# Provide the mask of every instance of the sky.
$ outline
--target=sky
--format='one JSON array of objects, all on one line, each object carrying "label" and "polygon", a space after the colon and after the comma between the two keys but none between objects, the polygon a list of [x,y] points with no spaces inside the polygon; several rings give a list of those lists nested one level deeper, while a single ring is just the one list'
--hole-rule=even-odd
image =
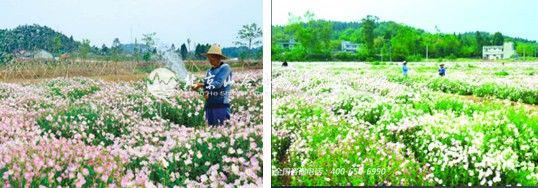
[{"label": "sky", "polygon": [[283,25],[287,23],[289,18],[288,13],[295,15],[302,15],[308,10],[314,13],[316,18],[337,21],[359,21],[367,15],[373,15],[379,17],[381,21],[393,21],[411,26],[420,28],[430,32],[435,32],[436,25],[442,33],[461,33],[471,31],[484,31],[492,33],[499,31],[504,35],[529,39],[538,41],[538,1],[534,0],[272,0],[272,25]]},{"label": "sky", "polygon": [[121,43],[134,43],[134,37],[140,41],[142,34],[154,32],[161,43],[168,44],[174,43],[177,47],[189,39],[195,43],[218,43],[226,47],[235,46],[234,41],[237,41],[237,33],[242,26],[246,24],[255,23],[261,27],[262,23],[262,0],[228,0],[224,1],[210,0],[83,0],[0,0],[0,29],[11,29],[23,24],[34,24],[45,25],[68,36],[72,35],[75,40],[89,39],[92,45],[100,46],[105,43],[109,47],[115,37],[119,38]]}]

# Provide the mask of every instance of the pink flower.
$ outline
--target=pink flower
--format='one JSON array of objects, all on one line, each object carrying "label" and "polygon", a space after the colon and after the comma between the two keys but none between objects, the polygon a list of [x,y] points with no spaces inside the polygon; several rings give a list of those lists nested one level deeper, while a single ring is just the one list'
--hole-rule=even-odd
[{"label": "pink flower", "polygon": [[82,171],[82,172],[84,176],[88,176],[89,174],[89,172],[87,168],[83,168]]},{"label": "pink flower", "polygon": [[34,175],[32,172],[26,172],[25,175],[26,180],[30,182],[31,182]]},{"label": "pink flower", "polygon": [[103,173],[104,172],[104,168],[100,166],[96,168],[95,171],[95,172],[99,173]]},{"label": "pink flower", "polygon": [[121,181],[121,186],[124,187],[129,187],[132,183],[130,181],[128,176],[124,176]]},{"label": "pink flower", "polygon": [[85,178],[81,175],[79,173],[78,175],[77,181],[75,185],[77,188],[78,188],[82,187],[86,182]]}]

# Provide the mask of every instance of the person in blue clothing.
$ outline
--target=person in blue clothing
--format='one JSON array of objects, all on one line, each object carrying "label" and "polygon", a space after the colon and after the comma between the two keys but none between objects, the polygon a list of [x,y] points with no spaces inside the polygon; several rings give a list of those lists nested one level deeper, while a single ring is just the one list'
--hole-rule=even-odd
[{"label": "person in blue clothing", "polygon": [[204,92],[204,98],[206,99],[205,108],[205,114],[207,123],[212,126],[218,125],[222,125],[224,121],[230,119],[230,98],[229,98],[232,80],[232,71],[230,66],[222,61],[228,58],[222,54],[222,50],[218,44],[213,44],[205,55],[208,59],[212,67],[207,72],[203,82],[194,84],[191,89],[196,90],[203,88]]},{"label": "person in blue clothing", "polygon": [[442,77],[445,76],[446,72],[446,67],[445,69],[444,64],[440,64],[440,67],[438,71],[440,76]]},{"label": "person in blue clothing", "polygon": [[407,66],[407,62],[405,60],[403,63],[402,70],[403,76],[407,77],[408,72],[409,70]]}]

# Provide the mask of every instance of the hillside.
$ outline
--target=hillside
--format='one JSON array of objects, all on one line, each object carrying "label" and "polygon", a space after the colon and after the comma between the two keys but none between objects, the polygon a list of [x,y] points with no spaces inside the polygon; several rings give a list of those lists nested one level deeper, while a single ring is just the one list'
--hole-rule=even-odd
[{"label": "hillside", "polygon": [[[0,29],[0,63],[8,61],[12,57],[14,53],[21,50],[32,51],[42,49],[50,52],[57,56],[63,53],[79,53],[84,50],[92,57],[105,57],[114,56],[114,59],[141,58],[132,56],[137,48],[142,56],[145,52],[152,53],[147,45],[138,43],[138,44],[131,43],[123,44],[119,43],[119,54],[114,54],[113,48],[102,45],[101,47],[91,46],[84,46],[90,44],[85,44],[52,29],[46,26],[35,25],[25,25],[19,26],[13,29]],[[257,58],[261,58],[261,47],[249,50],[245,47],[223,47],[223,53],[230,58],[239,58],[247,56]],[[202,54],[206,52],[210,44],[197,44],[197,51],[191,51],[189,57],[200,59],[206,58]]]},{"label": "hillside", "polygon": [[0,52],[13,53],[19,50],[32,50],[43,49],[57,54],[62,53],[70,52],[78,48],[80,43],[76,41],[71,37],[69,37],[46,26],[35,25],[25,25],[19,26],[13,29],[7,30],[0,30]]},{"label": "hillside", "polygon": [[[481,58],[482,46],[491,45],[499,45],[509,41],[514,42],[516,50],[521,56],[535,56],[538,48],[536,41],[528,40],[512,36],[506,36],[499,32],[491,33],[480,31],[471,31],[463,33],[443,33],[439,31],[434,33],[425,31],[422,29],[391,21],[379,21],[377,17],[370,16],[358,22],[346,22],[319,20],[312,20],[283,25],[272,26],[272,59],[279,60],[307,61],[312,60],[363,60],[371,61],[378,60],[399,60],[418,61],[424,58],[427,50],[429,58],[446,58],[450,59],[461,58]],[[360,45],[356,52],[341,52],[341,41],[348,41]],[[297,41],[293,48],[287,48],[281,45],[291,39]]]}]

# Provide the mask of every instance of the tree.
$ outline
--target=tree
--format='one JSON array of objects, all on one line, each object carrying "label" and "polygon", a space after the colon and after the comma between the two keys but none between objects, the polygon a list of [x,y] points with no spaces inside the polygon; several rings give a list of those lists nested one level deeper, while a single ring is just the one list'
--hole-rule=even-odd
[{"label": "tree", "polygon": [[520,55],[524,57],[531,56],[535,55],[536,51],[536,46],[532,44],[528,43],[517,43],[516,50],[516,52]]},{"label": "tree", "polygon": [[108,55],[109,51],[108,47],[104,44],[103,44],[101,48],[101,51],[102,55]]},{"label": "tree", "polygon": [[154,32],[152,33],[143,34],[143,36],[142,40],[145,44],[147,46],[151,48],[153,48],[155,44],[155,39],[156,33]]},{"label": "tree", "polygon": [[[151,48],[145,52],[143,56],[144,61],[148,62],[151,58],[152,53],[155,54],[156,54],[156,48],[154,48],[155,42],[154,38],[155,38],[156,33],[154,31],[153,33],[143,34],[143,36],[142,40],[148,48]],[[150,49],[153,48],[153,50]]]},{"label": "tree", "polygon": [[90,40],[86,39],[83,39],[82,43],[79,49],[80,54],[83,59],[86,59],[87,58],[91,48],[90,44]]},{"label": "tree", "polygon": [[377,53],[378,54],[374,54],[380,58],[380,61],[383,61],[384,56],[386,56],[387,50],[385,49],[386,45],[386,42],[383,36],[379,36],[374,39],[374,49],[376,49]]},{"label": "tree", "polygon": [[240,29],[238,33],[238,37],[240,40],[244,40],[245,41],[240,41],[234,42],[237,44],[235,45],[243,46],[247,46],[249,51],[251,50],[253,45],[257,45],[261,44],[261,40],[258,39],[262,37],[262,32],[261,27],[259,27],[254,23],[253,23],[249,25],[243,25],[242,29]]},{"label": "tree", "polygon": [[183,60],[185,60],[187,58],[188,52],[186,45],[183,43],[180,48],[180,53]]},{"label": "tree", "polygon": [[294,39],[299,42],[295,46],[290,52],[292,54],[287,54],[283,55],[291,59],[296,59],[300,58],[305,59],[324,60],[328,60],[331,55],[331,33],[333,32],[332,27],[333,27],[332,23],[327,21],[314,19],[314,14],[310,12],[306,12],[304,16],[305,20],[300,17],[293,18],[300,22],[293,22],[285,27],[285,32],[292,34]]},{"label": "tree", "polygon": [[187,45],[187,51],[190,52],[191,51],[190,46],[191,48],[191,39],[189,38],[187,39],[187,43],[188,47]]},{"label": "tree", "polygon": [[492,43],[495,45],[503,45],[504,41],[504,37],[503,36],[500,32],[496,32],[495,34],[494,32]]},{"label": "tree", "polygon": [[482,50],[484,45],[484,40],[482,36],[479,31],[477,31],[475,36],[477,45],[476,54],[475,54],[478,58],[482,54]]},{"label": "tree", "polygon": [[210,47],[210,44],[197,44],[195,50],[195,58],[199,59],[203,59],[204,57],[204,55],[203,54],[207,52]]},{"label": "tree", "polygon": [[113,41],[112,45],[110,49],[112,57],[112,58],[114,61],[118,61],[121,53],[121,43],[119,39],[120,38],[115,38]]},{"label": "tree", "polygon": [[61,52],[62,44],[61,37],[62,36],[58,35],[54,38],[54,52],[58,54],[59,54],[63,53]]},{"label": "tree", "polygon": [[380,18],[373,16],[369,15],[367,16],[361,20],[362,25],[361,30],[361,37],[365,47],[366,47],[368,55],[372,57],[374,50],[374,38],[375,38],[374,34],[374,30],[379,19]]},{"label": "tree", "polygon": [[113,42],[112,47],[111,47],[113,52],[115,53],[119,53],[121,45],[121,43],[119,39],[120,38],[115,38]]}]

